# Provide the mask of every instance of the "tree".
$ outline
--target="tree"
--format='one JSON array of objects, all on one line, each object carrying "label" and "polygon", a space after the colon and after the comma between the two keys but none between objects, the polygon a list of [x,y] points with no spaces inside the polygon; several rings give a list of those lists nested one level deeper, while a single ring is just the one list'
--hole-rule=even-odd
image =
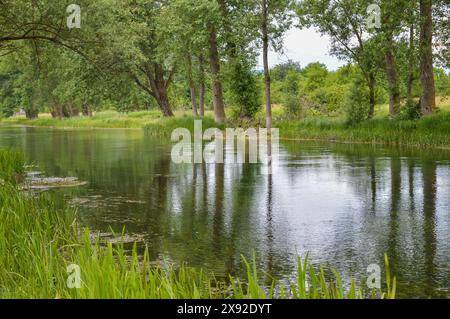
[{"label": "tree", "polygon": [[300,62],[296,62],[292,60],[289,59],[287,62],[283,63],[277,65],[271,69],[271,75],[274,80],[279,81],[284,81],[284,80],[290,71],[298,72],[298,73],[302,70],[301,67]]},{"label": "tree", "polygon": [[374,40],[368,41],[367,35],[370,34],[366,24],[367,12],[367,1],[359,0],[345,0],[341,1],[327,0],[302,0],[298,5],[296,11],[300,21],[299,28],[315,26],[321,34],[325,34],[331,37],[331,53],[336,56],[349,62],[355,62],[361,70],[369,90],[369,100],[370,106],[368,110],[367,118],[373,118],[376,99],[376,90],[377,74],[380,64],[379,49],[379,42]]},{"label": "tree", "polygon": [[434,75],[433,68],[433,50],[432,46],[433,32],[432,7],[432,0],[420,0],[420,57],[421,81],[423,92],[421,99],[421,109],[423,114],[431,114],[436,108]]},{"label": "tree", "polygon": [[[86,48],[96,42],[97,36],[95,30],[89,29],[88,26],[83,24],[83,33],[79,30],[75,29],[70,30],[66,25],[68,14],[66,13],[67,3],[63,2],[56,2],[51,0],[31,1],[21,1],[5,0],[0,2],[0,56],[20,51],[24,42],[31,42],[35,45],[42,42],[51,44],[63,47],[86,57],[85,52]],[[80,0],[76,3],[83,8],[82,12],[82,22],[86,16],[85,13],[96,7],[96,3],[89,0]]]},{"label": "tree", "polygon": [[20,104],[20,98],[17,93],[15,89],[16,83],[20,76],[20,71],[15,67],[5,63],[0,63],[0,117],[9,117],[13,115],[15,111],[19,108]]},{"label": "tree", "polygon": [[397,52],[397,44],[394,39],[401,31],[401,25],[404,20],[404,12],[409,12],[406,10],[410,2],[406,3],[403,1],[390,1],[386,0],[381,2],[381,40],[383,44],[387,78],[389,90],[389,111],[391,116],[397,116],[400,110],[400,100],[399,79],[396,54]]},{"label": "tree", "polygon": [[291,11],[293,7],[293,1],[289,0],[260,0],[260,26],[264,72],[265,93],[266,115],[266,126],[269,131],[272,127],[272,117],[271,94],[271,85],[268,55],[270,43],[275,51],[281,51],[282,47],[282,38],[285,32],[288,30],[292,23]]},{"label": "tree", "polygon": [[217,39],[216,28],[214,22],[208,22],[209,42],[209,58],[211,70],[213,95],[214,115],[216,123],[224,123],[226,119],[222,85],[221,78],[221,73],[220,60],[219,56]]},{"label": "tree", "polygon": [[189,86],[193,115],[198,117],[200,109],[200,115],[204,116],[205,84],[205,72],[204,67],[205,63],[204,56],[208,49],[208,33],[206,28],[206,24],[211,18],[211,12],[215,10],[215,6],[210,1],[188,0],[172,0],[162,11],[158,18],[158,25],[161,26],[158,31],[161,38],[165,38],[162,44],[162,52],[169,52],[172,57],[172,62],[176,67],[179,72],[183,72]]},{"label": "tree", "polygon": [[299,101],[299,87],[300,73],[293,70],[289,70],[284,79],[283,84],[283,90],[285,101],[284,101],[288,114],[291,115],[296,116],[300,114],[301,108]]},{"label": "tree", "polygon": [[255,46],[251,44],[258,38],[258,21],[253,13],[255,8],[255,1],[249,0],[217,0],[220,7],[221,17],[222,33],[226,46],[225,52],[228,59],[225,69],[226,80],[225,84],[229,84],[227,88],[230,91],[231,101],[238,109],[240,118],[253,118],[256,113],[260,108],[260,92],[257,84],[256,77],[253,71],[256,65],[256,53]]},{"label": "tree", "polygon": [[450,2],[447,0],[434,0],[434,12],[433,14],[435,18],[434,21],[434,34],[435,46],[437,61],[443,67],[450,69]]}]

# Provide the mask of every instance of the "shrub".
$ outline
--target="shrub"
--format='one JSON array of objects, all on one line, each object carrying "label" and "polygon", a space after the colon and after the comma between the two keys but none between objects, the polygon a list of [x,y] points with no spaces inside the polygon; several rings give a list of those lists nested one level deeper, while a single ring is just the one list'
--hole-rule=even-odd
[{"label": "shrub", "polygon": [[369,110],[370,105],[369,98],[368,90],[362,77],[358,76],[353,83],[346,97],[346,106],[347,124],[353,125],[361,122],[367,119],[367,115]]}]

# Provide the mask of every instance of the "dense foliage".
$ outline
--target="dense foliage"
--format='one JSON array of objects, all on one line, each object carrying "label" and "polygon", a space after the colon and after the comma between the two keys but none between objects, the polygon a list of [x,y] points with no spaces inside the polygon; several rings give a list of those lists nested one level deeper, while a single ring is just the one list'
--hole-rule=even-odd
[{"label": "dense foliage", "polygon": [[[431,101],[435,95],[443,97],[450,95],[450,76],[448,70],[448,2],[436,0],[406,1],[381,1],[381,28],[367,28],[367,2],[358,0],[333,1],[247,0],[242,1],[228,0],[149,0],[86,0],[78,1],[81,11],[81,28],[69,29],[66,25],[68,3],[46,0],[34,1],[8,1],[0,2],[0,116],[8,117],[23,109],[28,118],[35,118],[44,111],[59,119],[81,115],[90,116],[96,111],[113,109],[123,112],[158,109],[163,116],[172,116],[175,110],[192,110],[194,116],[204,116],[205,110],[214,110],[216,121],[222,122],[225,117],[224,106],[236,117],[252,119],[261,111],[265,96],[266,111],[271,104],[285,106],[290,117],[347,114],[349,122],[359,122],[373,117],[376,103],[389,103],[391,117],[416,118],[436,109]],[[300,62],[291,61],[275,66],[267,74],[257,64],[258,56],[269,48],[277,52],[283,52],[283,34],[292,27],[314,27],[331,38],[331,53],[349,63],[335,72],[318,62],[301,67]],[[434,70],[429,67],[434,57]]]}]

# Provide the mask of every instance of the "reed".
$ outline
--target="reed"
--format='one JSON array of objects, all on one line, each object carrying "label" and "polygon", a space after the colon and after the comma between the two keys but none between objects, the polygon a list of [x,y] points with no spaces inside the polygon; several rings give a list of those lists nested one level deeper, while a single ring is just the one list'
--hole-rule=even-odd
[{"label": "reed", "polygon": [[24,173],[24,158],[22,153],[14,150],[4,150],[0,149],[0,181],[2,180],[6,182],[11,182],[15,183],[21,180]]}]

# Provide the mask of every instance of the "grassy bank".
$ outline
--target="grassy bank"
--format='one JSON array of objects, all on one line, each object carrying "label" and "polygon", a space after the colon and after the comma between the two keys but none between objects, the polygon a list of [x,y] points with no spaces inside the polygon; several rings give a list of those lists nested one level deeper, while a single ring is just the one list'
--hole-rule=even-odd
[{"label": "grassy bank", "polygon": [[[310,117],[302,119],[293,119],[286,115],[282,107],[274,107],[274,127],[280,128],[280,137],[285,139],[314,140],[349,143],[361,143],[426,147],[450,148],[450,101],[441,102],[439,111],[432,115],[416,120],[410,120],[390,119],[386,112],[388,107],[385,105],[377,107],[377,114],[374,119],[352,126],[346,124],[345,117]],[[40,119],[28,120],[22,117],[17,117],[1,120],[0,125],[24,125],[69,128],[144,128],[147,133],[151,135],[170,137],[171,132],[176,128],[187,128],[192,131],[194,118],[190,113],[180,111],[172,118],[163,118],[158,111],[149,111],[124,114],[109,111],[97,113],[92,117],[79,117],[60,120],[52,118],[48,115],[42,115]],[[238,121],[230,121],[225,125],[229,127],[242,126],[255,126],[264,125],[264,112],[260,112],[255,121],[242,123]],[[214,123],[212,111],[207,113],[203,121],[203,129],[214,127],[224,128]]]},{"label": "grassy bank", "polygon": [[112,111],[106,111],[97,113],[91,117],[76,117],[60,119],[52,118],[50,114],[40,114],[39,118],[30,120],[22,116],[2,119],[0,123],[7,125],[21,125],[66,128],[141,128],[148,124],[161,120],[160,112],[156,111],[150,112],[137,112],[125,114]]},{"label": "grassy bank", "polygon": [[283,138],[290,139],[296,139],[300,137],[301,139],[322,140],[347,143],[352,142],[374,144],[426,147],[450,148],[450,112],[441,112],[414,121],[410,120],[393,120],[385,118],[378,118],[355,125],[349,126],[343,119],[315,118],[293,121],[287,121],[279,123],[280,134]]},{"label": "grassy bank", "polygon": [[[76,213],[74,209],[57,205],[49,194],[34,195],[21,192],[15,184],[4,181],[0,187],[0,298],[173,298],[177,299],[192,298],[298,298],[306,299],[319,298],[359,298],[368,297],[395,298],[395,279],[391,280],[387,267],[386,291],[370,292],[364,291],[352,281],[345,286],[337,273],[315,268],[306,259],[298,262],[297,280],[289,286],[285,287],[274,280],[270,288],[260,285],[260,277],[254,263],[248,263],[243,260],[247,268],[247,278],[243,280],[232,278],[227,282],[216,280],[213,274],[206,274],[199,270],[184,266],[156,266],[150,262],[149,254],[146,249],[143,255],[138,255],[136,246],[130,251],[125,250],[123,244],[102,243],[98,241],[92,242],[88,229],[80,229],[76,222]],[[81,289],[69,289],[67,285],[68,276],[67,267],[72,264],[80,266]],[[1,174],[20,174],[19,166],[23,167],[23,160],[13,156],[13,152],[0,150],[1,159],[9,158],[9,163],[15,162],[15,168],[11,168]]]}]

